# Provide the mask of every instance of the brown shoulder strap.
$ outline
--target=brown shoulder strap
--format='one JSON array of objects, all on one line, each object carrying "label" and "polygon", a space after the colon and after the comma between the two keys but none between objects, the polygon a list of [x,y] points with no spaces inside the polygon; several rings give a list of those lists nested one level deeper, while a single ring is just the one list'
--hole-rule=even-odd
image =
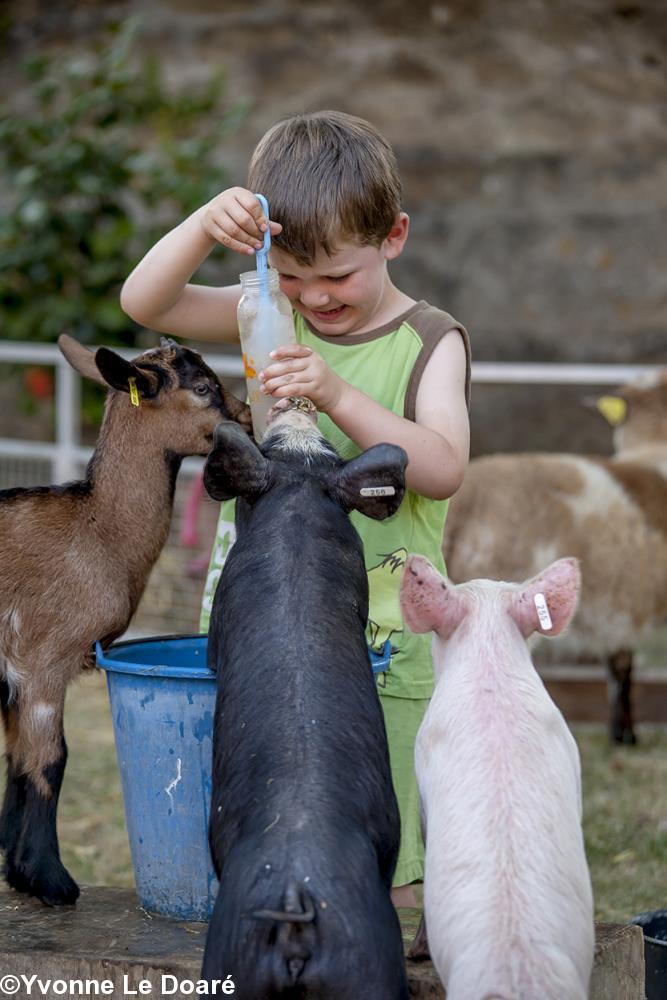
[{"label": "brown shoulder strap", "polygon": [[470,409],[471,355],[469,336],[464,326],[447,313],[424,303],[424,308],[417,311],[409,319],[410,324],[417,332],[422,340],[423,346],[415,362],[408,384],[404,402],[404,417],[414,422],[418,388],[425,368],[436,347],[445,335],[452,330],[458,330],[463,338],[466,355],[466,379],[465,392],[466,404]]}]

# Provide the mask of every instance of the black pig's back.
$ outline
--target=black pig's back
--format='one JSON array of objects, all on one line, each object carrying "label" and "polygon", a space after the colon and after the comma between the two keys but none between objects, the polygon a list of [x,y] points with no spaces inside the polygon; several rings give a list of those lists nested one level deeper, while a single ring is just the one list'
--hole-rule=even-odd
[{"label": "black pig's back", "polygon": [[[389,895],[399,844],[399,813],[392,785],[383,717],[368,656],[365,633],[369,592],[361,542],[345,512],[308,478],[299,486],[277,487],[244,513],[238,538],[227,559],[214,601],[209,645],[219,673],[214,742],[214,777],[210,837],[220,888],[208,936],[204,972],[211,976],[234,971],[240,1000],[283,997],[347,1000],[396,1000],[407,996],[400,928]],[[281,923],[260,914],[284,911],[290,890],[315,914],[313,921]],[[290,955],[301,956],[305,963],[294,988],[288,984]]]},{"label": "black pig's back", "polygon": [[[306,843],[339,828],[342,837],[358,823],[386,849],[391,817],[386,814],[387,795],[395,806],[388,761],[383,718],[368,657],[365,638],[368,592],[361,542],[344,511],[305,482],[299,491],[279,489],[257,503],[250,521],[230,552],[216,595],[213,616],[219,663],[219,688],[216,716],[215,769],[218,801],[213,802],[213,823],[222,836],[211,838],[223,854],[213,860],[221,864],[227,843],[242,823],[261,830],[274,823],[273,843],[297,833]],[[387,829],[373,831],[373,817],[386,817]]]}]

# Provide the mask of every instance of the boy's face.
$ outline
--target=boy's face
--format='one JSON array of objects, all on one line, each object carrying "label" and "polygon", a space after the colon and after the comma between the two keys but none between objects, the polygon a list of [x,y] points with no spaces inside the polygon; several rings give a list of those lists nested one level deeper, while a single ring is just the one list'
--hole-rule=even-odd
[{"label": "boy's face", "polygon": [[319,252],[312,266],[303,266],[287,253],[274,246],[270,252],[271,265],[278,270],[282,289],[295,309],[321,334],[332,337],[370,330],[390,320],[391,316],[383,317],[392,288],[385,262],[399,254],[405,239],[396,253],[395,241],[390,234],[381,247],[362,246],[352,241],[341,241],[336,251],[330,256],[323,251]]}]

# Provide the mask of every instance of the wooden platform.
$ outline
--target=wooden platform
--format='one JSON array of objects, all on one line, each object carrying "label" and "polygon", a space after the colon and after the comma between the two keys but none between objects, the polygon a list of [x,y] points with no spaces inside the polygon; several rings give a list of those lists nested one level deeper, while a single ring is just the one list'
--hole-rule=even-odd
[{"label": "wooden platform", "polygon": [[[51,981],[45,992],[34,984],[30,995],[50,998],[78,995],[68,990],[65,994],[55,981],[86,980],[113,982],[112,998],[137,997],[141,980],[152,984],[145,994],[158,999],[167,996],[180,1000],[195,993],[178,989],[180,981],[198,982],[207,927],[204,923],[184,923],[150,915],[140,908],[132,890],[86,886],[76,907],[52,910],[3,886],[0,890],[0,991],[22,999],[29,995],[21,980],[17,991],[5,988],[12,985],[11,977],[37,976],[42,984]],[[600,924],[596,928],[596,958],[589,1000],[644,1000],[643,936],[640,927]],[[411,997],[444,999],[444,992],[432,964],[407,962]],[[419,917],[419,910],[404,910],[400,912],[406,947],[412,941]]]}]

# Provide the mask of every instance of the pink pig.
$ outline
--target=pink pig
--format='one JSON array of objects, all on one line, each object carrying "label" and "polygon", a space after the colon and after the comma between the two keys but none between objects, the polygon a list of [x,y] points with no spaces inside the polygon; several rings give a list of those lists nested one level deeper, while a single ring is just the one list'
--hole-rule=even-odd
[{"label": "pink pig", "polygon": [[406,563],[401,586],[401,605],[406,623],[415,632],[433,631],[435,690],[417,737],[415,759],[426,842],[424,913],[431,956],[451,1000],[586,1000],[594,952],[593,900],[581,826],[581,781],[579,753],[574,739],[534,668],[525,640],[535,631],[555,636],[567,626],[577,606],[581,577],[576,559],[561,559],[524,584],[478,580],[455,586],[446,581],[427,559],[412,554]]}]

